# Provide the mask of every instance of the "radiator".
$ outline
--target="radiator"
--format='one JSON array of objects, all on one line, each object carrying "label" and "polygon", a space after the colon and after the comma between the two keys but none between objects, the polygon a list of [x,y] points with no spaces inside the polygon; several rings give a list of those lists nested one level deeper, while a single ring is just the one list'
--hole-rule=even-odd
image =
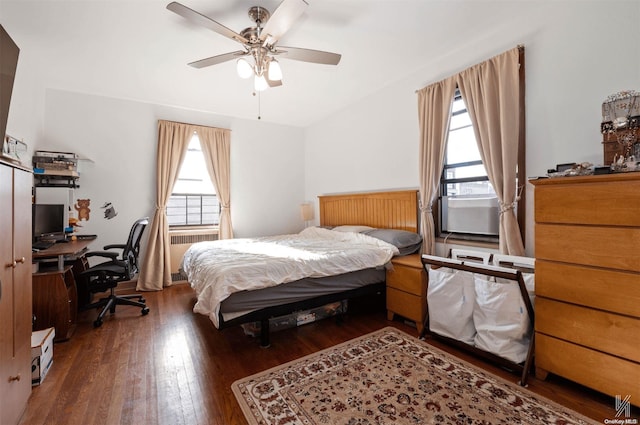
[{"label": "radiator", "polygon": [[187,280],[187,278],[179,269],[183,256],[186,251],[193,243],[205,241],[212,241],[218,239],[218,233],[217,229],[177,229],[175,230],[169,230],[170,248],[171,274],[173,283],[174,282]]}]

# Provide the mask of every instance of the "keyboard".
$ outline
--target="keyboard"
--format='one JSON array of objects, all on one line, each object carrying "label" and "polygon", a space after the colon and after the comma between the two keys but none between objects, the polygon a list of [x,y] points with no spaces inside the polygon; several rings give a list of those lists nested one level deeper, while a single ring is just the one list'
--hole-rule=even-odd
[{"label": "keyboard", "polygon": [[46,241],[39,241],[32,243],[32,250],[44,250],[49,248],[54,245],[54,242]]}]

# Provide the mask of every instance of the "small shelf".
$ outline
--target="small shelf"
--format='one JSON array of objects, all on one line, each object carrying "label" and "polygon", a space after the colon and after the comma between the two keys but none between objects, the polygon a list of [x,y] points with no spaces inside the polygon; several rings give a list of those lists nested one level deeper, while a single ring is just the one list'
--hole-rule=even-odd
[{"label": "small shelf", "polygon": [[64,152],[42,151],[36,151],[32,159],[34,168],[34,186],[39,187],[55,187],[78,188],[79,186],[77,181],[79,177],[77,170],[78,155],[74,153]]},{"label": "small shelf", "polygon": [[48,173],[34,173],[34,185],[37,187],[57,187],[78,188],[80,187],[78,183],[79,176],[76,173],[72,175],[63,175]]}]

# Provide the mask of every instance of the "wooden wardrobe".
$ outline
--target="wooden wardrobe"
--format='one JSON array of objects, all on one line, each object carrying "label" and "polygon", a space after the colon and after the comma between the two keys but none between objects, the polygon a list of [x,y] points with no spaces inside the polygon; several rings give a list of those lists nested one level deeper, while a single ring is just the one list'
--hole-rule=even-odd
[{"label": "wooden wardrobe", "polygon": [[21,167],[0,160],[0,257],[1,261],[0,278],[0,424],[13,425],[18,423],[31,393],[31,344],[32,320],[31,217],[31,204],[32,176],[31,172]]}]

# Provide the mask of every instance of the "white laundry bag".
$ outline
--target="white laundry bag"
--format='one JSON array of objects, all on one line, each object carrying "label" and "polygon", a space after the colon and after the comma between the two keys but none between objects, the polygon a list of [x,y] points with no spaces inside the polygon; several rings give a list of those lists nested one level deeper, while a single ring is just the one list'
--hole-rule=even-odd
[{"label": "white laundry bag", "polygon": [[429,320],[429,328],[432,332],[461,341],[468,344],[473,345],[476,332],[473,321],[473,312],[475,295],[473,277],[471,273],[444,267],[435,269],[428,267],[429,282],[427,292],[427,296]]},{"label": "white laundry bag", "polygon": [[[473,319],[476,330],[474,341],[476,347],[492,353],[517,363],[525,362],[531,337],[530,320],[517,281],[491,278],[484,275],[474,274],[475,290],[475,306],[473,314]],[[533,274],[528,274],[529,285],[526,285],[528,290],[533,284]],[[528,296],[533,296],[533,288]]]}]

